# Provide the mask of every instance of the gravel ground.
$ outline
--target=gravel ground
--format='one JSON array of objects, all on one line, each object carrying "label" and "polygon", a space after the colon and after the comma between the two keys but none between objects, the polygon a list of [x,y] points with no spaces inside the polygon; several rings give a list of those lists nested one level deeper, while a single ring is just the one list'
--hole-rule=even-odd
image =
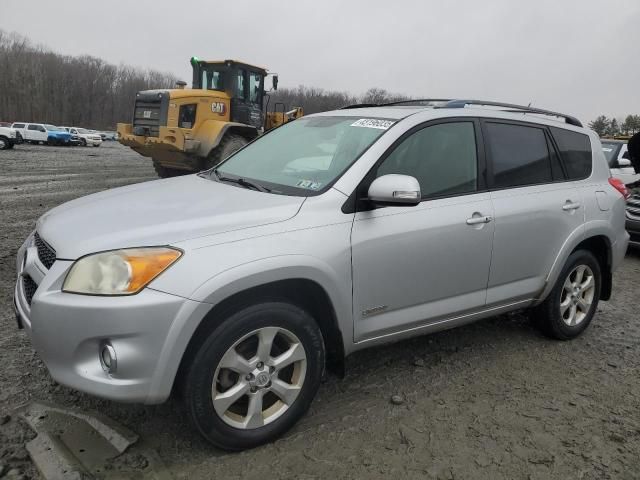
[{"label": "gravel ground", "polygon": [[196,479],[332,478],[557,479],[640,478],[640,386],[638,382],[640,329],[636,309],[640,287],[640,251],[630,251],[616,276],[613,300],[601,304],[593,324],[583,336],[569,343],[544,339],[520,314],[501,316],[458,329],[357,353],[348,359],[346,379],[328,378],[307,416],[285,437],[265,447],[237,454],[223,453],[209,446],[191,429],[177,399],[160,406],[122,405],[90,397],[54,384],[23,332],[17,331],[12,306],[15,252],[40,215],[55,205],[96,191],[155,178],[150,162],[113,142],[98,148],[64,148],[23,145],[0,153],[0,207],[2,251],[0,269],[0,471],[11,468],[37,478],[22,445],[32,435],[15,416],[14,409],[25,402],[40,400],[102,412],[141,435],[144,443],[158,452],[175,478]]}]

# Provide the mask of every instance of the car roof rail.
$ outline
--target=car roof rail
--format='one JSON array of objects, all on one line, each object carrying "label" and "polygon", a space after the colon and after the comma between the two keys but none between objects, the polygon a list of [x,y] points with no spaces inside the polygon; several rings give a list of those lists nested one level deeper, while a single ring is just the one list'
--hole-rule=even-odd
[{"label": "car roof rail", "polygon": [[355,104],[344,106],[340,108],[341,110],[346,109],[352,109],[363,108],[376,107],[380,106],[379,104],[371,103],[363,103],[359,104]]},{"label": "car roof rail", "polygon": [[464,108],[469,105],[498,107],[504,109],[504,111],[512,113],[530,113],[564,118],[567,124],[579,127],[583,127],[583,124],[575,117],[565,114],[548,110],[514,104],[498,102],[477,100],[452,100],[437,108]]}]

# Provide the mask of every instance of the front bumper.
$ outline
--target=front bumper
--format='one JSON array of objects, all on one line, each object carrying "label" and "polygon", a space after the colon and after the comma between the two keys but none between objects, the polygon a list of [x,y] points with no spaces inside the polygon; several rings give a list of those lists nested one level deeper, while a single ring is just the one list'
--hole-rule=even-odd
[{"label": "front bumper", "polygon": [[[35,247],[24,245],[18,255],[18,280],[15,287],[14,300],[18,324],[24,328],[53,378],[59,383],[80,391],[111,400],[152,404],[164,402],[170,394],[182,352],[176,352],[170,339],[173,331],[194,315],[203,315],[204,304],[147,288],[136,295],[112,297],[70,294],[60,291],[63,281],[73,261],[56,260],[48,271],[40,262]],[[117,370],[109,374],[103,369],[99,352],[106,343],[112,346],[117,356]],[[40,282],[29,303],[25,286],[24,274]]]}]

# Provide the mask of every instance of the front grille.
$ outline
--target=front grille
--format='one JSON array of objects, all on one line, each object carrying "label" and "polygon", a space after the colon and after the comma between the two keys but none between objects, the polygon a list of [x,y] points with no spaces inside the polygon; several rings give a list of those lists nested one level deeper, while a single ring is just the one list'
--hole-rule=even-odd
[{"label": "front grille", "polygon": [[166,126],[169,96],[167,92],[161,91],[144,91],[137,94],[134,108],[133,123],[133,131],[134,135],[141,135],[145,136],[158,137],[160,126]]},{"label": "front grille", "polygon": [[22,278],[25,297],[29,305],[31,305],[32,300],[38,286],[28,275],[24,275]]},{"label": "front grille", "polygon": [[34,238],[36,249],[37,247],[38,256],[42,264],[49,270],[55,261],[56,257],[56,252],[41,238],[36,231]]}]

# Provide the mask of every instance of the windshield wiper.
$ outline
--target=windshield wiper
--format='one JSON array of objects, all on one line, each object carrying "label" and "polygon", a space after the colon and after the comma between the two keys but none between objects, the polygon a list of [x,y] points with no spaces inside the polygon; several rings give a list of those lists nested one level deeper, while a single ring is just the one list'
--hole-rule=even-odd
[{"label": "windshield wiper", "polygon": [[217,168],[212,171],[218,180],[224,182],[235,183],[242,186],[246,188],[251,188],[261,192],[270,193],[272,190],[257,183],[252,182],[243,178],[234,178],[226,177],[218,173]]}]

